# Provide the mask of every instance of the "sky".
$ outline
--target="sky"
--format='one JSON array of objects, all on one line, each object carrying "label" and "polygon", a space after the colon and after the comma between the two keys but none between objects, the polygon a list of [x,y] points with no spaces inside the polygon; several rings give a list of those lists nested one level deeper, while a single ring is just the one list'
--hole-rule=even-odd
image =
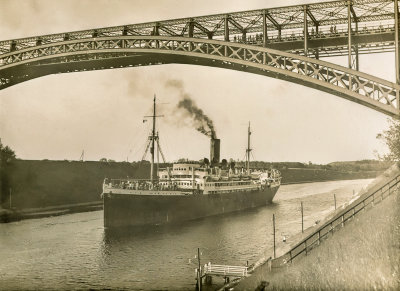
[{"label": "sky", "polygon": [[[253,159],[277,162],[288,161],[323,163],[377,158],[375,152],[384,153],[388,150],[381,141],[376,139],[377,134],[388,128],[388,117],[364,106],[317,90],[288,82],[253,74],[218,68],[172,64],[165,65],[52,75],[34,79],[0,91],[0,136],[2,143],[14,149],[18,158],[25,159],[78,160],[84,150],[84,160],[112,159],[118,161],[136,161],[142,158],[151,126],[150,122],[143,123],[143,116],[151,114],[152,99],[155,93],[159,102],[159,113],[164,116],[157,121],[162,151],[168,161],[175,161],[180,158],[199,159],[209,156],[209,139],[195,130],[175,108],[184,93],[190,96],[213,122],[216,129],[217,137],[221,139],[221,158],[244,159],[247,140],[247,125],[251,121]],[[138,0],[0,0],[0,40],[10,39],[94,28],[236,11],[318,2],[324,1],[272,1],[242,1],[222,0],[218,1]],[[394,53],[360,56],[360,70],[394,82],[394,65]],[[347,57],[324,60],[346,65]],[[172,80],[182,84],[182,90],[167,85]]]}]

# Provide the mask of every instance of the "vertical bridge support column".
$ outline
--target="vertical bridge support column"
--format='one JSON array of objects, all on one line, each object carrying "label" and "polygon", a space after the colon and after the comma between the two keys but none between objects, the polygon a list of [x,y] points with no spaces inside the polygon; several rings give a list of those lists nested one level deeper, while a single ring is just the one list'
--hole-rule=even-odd
[{"label": "vertical bridge support column", "polygon": [[264,10],[263,15],[263,47],[267,47],[268,36],[267,33],[268,33],[267,28],[267,22],[266,24],[267,15],[266,17],[267,12],[268,11]]},{"label": "vertical bridge support column", "polygon": [[[229,38],[229,15],[225,15],[224,22],[224,40],[229,42],[230,41]],[[227,57],[228,53],[228,48],[229,47],[225,46],[224,51],[224,56]]]},{"label": "vertical bridge support column", "polygon": [[[357,41],[354,45],[355,55],[355,68],[358,72],[359,70],[359,53]],[[358,23],[356,19],[355,26],[356,24],[355,31],[357,35],[358,32]]]},{"label": "vertical bridge support column", "polygon": [[229,41],[229,15],[225,15],[224,22],[224,39],[225,41]]},{"label": "vertical bridge support column", "polygon": [[[399,33],[399,19],[398,0],[394,0],[394,4],[395,30],[395,60],[396,78],[396,82],[399,86],[400,84],[400,62]],[[400,94],[399,90],[397,90],[396,95],[397,105],[397,109],[400,109]]]},{"label": "vertical bridge support column", "polygon": [[[158,23],[156,23],[153,28],[153,30],[152,34],[155,36],[159,36],[159,32],[160,24]],[[159,48],[159,42],[157,39],[155,43],[156,44],[156,48]]]},{"label": "vertical bridge support column", "polygon": [[307,58],[308,54],[308,30],[307,13],[307,6],[304,6],[304,26],[303,30],[304,42],[304,54]]},{"label": "vertical bridge support column", "polygon": [[246,43],[247,36],[247,32],[246,29],[243,29],[242,34],[242,42],[245,43]]},{"label": "vertical bridge support column", "polygon": [[[352,37],[351,18],[351,0],[348,0],[347,6],[348,18],[348,66],[351,70],[352,66]],[[352,90],[352,77],[353,76],[349,75],[349,90]]]},{"label": "vertical bridge support column", "polygon": [[154,24],[152,35],[157,36],[159,36],[159,31],[160,25],[159,23],[155,23],[155,26]]},{"label": "vertical bridge support column", "polygon": [[194,36],[194,24],[193,19],[190,19],[190,21],[188,27],[188,36],[189,38],[193,38]]},{"label": "vertical bridge support column", "polygon": [[[304,42],[304,53],[305,57],[308,57],[308,30],[307,13],[307,7],[305,4],[304,8],[304,12],[303,10],[304,16],[304,26],[303,30]],[[304,63],[304,68],[305,74],[307,77],[308,73],[308,66],[307,62]]]},{"label": "vertical bridge support column", "polygon": [[[319,51],[317,47],[315,50],[315,57],[318,61],[319,59]],[[315,32],[318,37],[319,33],[319,25],[316,25],[315,27],[316,31]]]},{"label": "vertical bridge support column", "polygon": [[[188,36],[189,38],[193,38],[194,36],[194,24],[193,19],[190,19],[190,21],[188,27]],[[193,49],[193,45],[191,41],[189,44],[189,51],[192,51]]]}]

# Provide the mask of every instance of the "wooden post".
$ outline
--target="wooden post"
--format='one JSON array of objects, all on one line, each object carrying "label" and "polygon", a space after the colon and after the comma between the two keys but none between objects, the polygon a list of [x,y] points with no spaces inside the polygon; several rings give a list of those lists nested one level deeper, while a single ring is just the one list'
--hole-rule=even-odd
[{"label": "wooden post", "polygon": [[304,227],[303,212],[303,202],[301,202],[301,215],[302,229],[302,234],[304,231]]},{"label": "wooden post", "polygon": [[12,188],[10,188],[9,191],[9,207],[11,210],[12,206]]},{"label": "wooden post", "polygon": [[[395,31],[395,62],[396,78],[396,82],[399,86],[400,84],[400,50],[399,45],[400,47],[399,40],[399,17],[398,0],[394,0],[394,5]],[[399,101],[400,90],[397,90],[396,95],[397,105],[397,109],[400,109],[400,99]],[[397,182],[397,177],[396,180]]]},{"label": "wooden post", "polygon": [[201,271],[200,253],[200,248],[198,248],[198,283],[197,281],[198,287],[198,291],[201,291],[202,287]]},{"label": "wooden post", "polygon": [[307,240],[305,240],[304,243],[305,247],[305,251],[306,255],[308,254],[307,249]]},{"label": "wooden post", "polygon": [[335,211],[337,209],[336,196],[335,192],[334,194],[334,201]]},{"label": "wooden post", "polygon": [[274,260],[276,257],[276,251],[275,236],[275,214],[273,214],[273,244],[274,256]]}]

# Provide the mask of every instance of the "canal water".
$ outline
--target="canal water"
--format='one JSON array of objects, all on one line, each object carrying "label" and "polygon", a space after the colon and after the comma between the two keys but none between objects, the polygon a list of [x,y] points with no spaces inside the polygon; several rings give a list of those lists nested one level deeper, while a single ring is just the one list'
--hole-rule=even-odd
[{"label": "canal water", "polygon": [[117,233],[107,233],[103,228],[103,212],[99,211],[73,214],[55,217],[27,220],[0,225],[0,290],[22,289],[26,290],[83,289],[122,289],[147,290],[151,289],[194,290],[197,247],[201,249],[201,264],[208,263],[242,265],[255,263],[261,256],[268,256],[273,242],[271,217],[275,213],[277,241],[282,242],[283,235],[289,237],[301,231],[300,202],[303,202],[305,228],[311,226],[334,209],[334,192],[337,199],[337,206],[347,202],[359,191],[369,183],[370,179],[310,183],[281,186],[271,205],[243,212],[196,220],[173,226],[153,227],[142,230],[129,231],[125,230]]}]

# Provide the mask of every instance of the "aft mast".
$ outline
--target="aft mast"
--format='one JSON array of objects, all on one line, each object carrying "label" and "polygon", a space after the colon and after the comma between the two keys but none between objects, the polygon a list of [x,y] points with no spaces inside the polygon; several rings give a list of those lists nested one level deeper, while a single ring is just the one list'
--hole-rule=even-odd
[{"label": "aft mast", "polygon": [[153,117],[152,115],[153,121],[152,129],[151,142],[151,146],[150,150],[151,154],[151,173],[150,178],[152,183],[154,180],[154,156],[155,142],[156,134],[155,136],[156,120],[156,95],[154,95],[153,104]]},{"label": "aft mast", "polygon": [[246,151],[246,164],[247,174],[250,174],[250,154],[252,149],[250,147],[250,136],[251,134],[250,123],[249,121],[248,132],[248,145]]}]

